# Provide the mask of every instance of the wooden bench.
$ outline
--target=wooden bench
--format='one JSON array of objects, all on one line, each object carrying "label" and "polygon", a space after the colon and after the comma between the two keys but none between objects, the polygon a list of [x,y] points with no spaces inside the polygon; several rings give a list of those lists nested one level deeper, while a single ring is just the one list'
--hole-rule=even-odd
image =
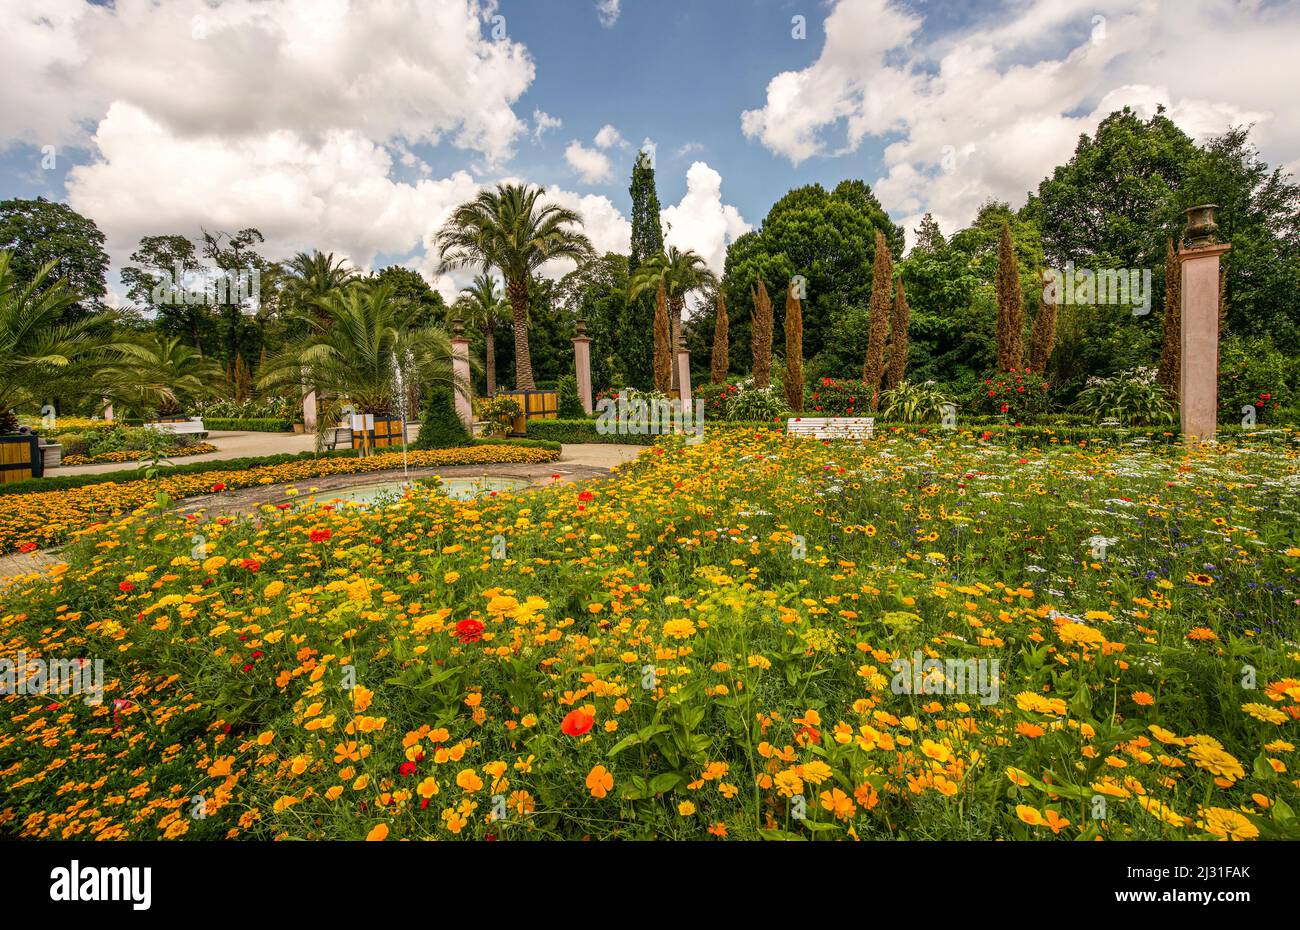
[{"label": "wooden bench", "polygon": [[201,417],[195,417],[185,421],[149,423],[145,424],[145,428],[153,429],[178,435],[193,435],[201,439],[207,437],[207,431]]},{"label": "wooden bench", "polygon": [[351,448],[352,442],[352,429],[347,426],[338,426],[326,429],[325,438],[325,444],[330,450],[334,450],[340,447]]},{"label": "wooden bench", "polygon": [[793,417],[788,420],[787,431],[788,435],[819,439],[847,439],[864,440],[873,438],[874,418],[823,418]]}]

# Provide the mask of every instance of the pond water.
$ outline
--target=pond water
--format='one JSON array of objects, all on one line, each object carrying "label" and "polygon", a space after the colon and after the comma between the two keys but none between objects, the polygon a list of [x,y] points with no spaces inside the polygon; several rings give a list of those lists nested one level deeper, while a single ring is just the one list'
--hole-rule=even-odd
[{"label": "pond water", "polygon": [[[438,489],[443,493],[457,500],[468,500],[498,491],[514,491],[530,486],[531,482],[527,479],[495,476],[479,476],[475,477],[451,477],[442,479]],[[402,496],[407,486],[407,481],[386,481],[316,494],[318,502],[340,500],[365,505],[382,500],[395,501]]]}]

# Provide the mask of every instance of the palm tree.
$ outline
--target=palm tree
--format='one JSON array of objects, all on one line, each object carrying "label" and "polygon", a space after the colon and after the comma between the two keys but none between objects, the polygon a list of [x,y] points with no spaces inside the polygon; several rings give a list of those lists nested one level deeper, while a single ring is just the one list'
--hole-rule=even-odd
[{"label": "palm tree", "polygon": [[671,341],[670,352],[674,359],[672,366],[672,387],[679,388],[675,356],[681,337],[682,317],[687,295],[694,290],[717,285],[716,275],[710,270],[702,256],[692,250],[682,251],[671,245],[666,252],[650,257],[637,269],[629,283],[629,297],[634,299],[646,290],[657,289],[662,282],[667,295],[671,329]]},{"label": "palm tree", "polygon": [[317,449],[323,447],[325,434],[349,406],[363,414],[390,415],[400,396],[402,384],[446,382],[462,393],[468,388],[454,379],[449,338],[441,327],[415,325],[418,309],[409,302],[395,297],[391,285],[357,281],[340,290],[336,289],[317,302],[314,309],[300,308],[295,315],[310,329],[307,335],[267,362],[258,387],[266,391],[309,384],[319,389],[326,399],[318,425]]},{"label": "palm tree", "polygon": [[192,401],[216,395],[224,374],[216,361],[205,357],[194,347],[183,343],[180,338],[150,334],[137,342],[123,342],[111,347],[100,373],[102,383],[101,392],[106,401],[141,413],[150,412],[162,416],[173,416],[180,413]]},{"label": "palm tree", "polygon": [[473,284],[464,291],[453,307],[466,324],[482,331],[485,338],[485,353],[487,392],[489,396],[496,394],[495,332],[498,325],[505,319],[509,305],[495,278],[487,274],[481,274],[475,278]]},{"label": "palm tree", "polygon": [[528,338],[529,284],[534,271],[548,260],[566,258],[581,262],[594,254],[590,242],[577,228],[583,223],[579,214],[556,204],[541,204],[544,188],[502,183],[494,191],[482,190],[478,197],[457,207],[435,238],[442,256],[441,271],[480,265],[484,271],[491,267],[499,268],[506,283],[506,291],[512,311],[515,346],[516,389],[527,390],[535,389]]},{"label": "palm tree", "polygon": [[289,277],[286,287],[291,302],[298,308],[316,304],[333,291],[343,288],[357,278],[358,274],[355,269],[347,267],[345,259],[341,258],[336,260],[333,253],[324,254],[317,250],[312,253],[300,252],[284,265]]},{"label": "palm tree", "polygon": [[61,279],[47,285],[47,280],[57,265],[57,260],[48,262],[26,284],[20,280],[11,265],[11,252],[0,249],[0,434],[13,433],[19,428],[15,408],[34,405],[59,390],[61,385],[80,382],[90,374],[88,366],[103,342],[94,334],[104,323],[117,319],[113,313],[101,313],[70,323],[59,323],[63,310],[78,302],[78,295]]}]

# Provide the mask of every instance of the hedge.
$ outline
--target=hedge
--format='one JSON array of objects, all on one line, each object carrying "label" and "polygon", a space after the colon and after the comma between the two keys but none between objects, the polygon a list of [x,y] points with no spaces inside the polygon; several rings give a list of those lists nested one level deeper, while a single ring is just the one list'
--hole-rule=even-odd
[{"label": "hedge", "polygon": [[206,428],[211,431],[291,432],[295,429],[293,419],[273,418],[232,418],[204,417],[203,421]]}]

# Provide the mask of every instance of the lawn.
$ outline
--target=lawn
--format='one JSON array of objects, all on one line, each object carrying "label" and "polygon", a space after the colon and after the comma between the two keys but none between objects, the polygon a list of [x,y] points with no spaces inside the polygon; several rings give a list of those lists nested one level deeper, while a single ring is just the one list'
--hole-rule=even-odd
[{"label": "lawn", "polygon": [[1107,839],[1300,837],[1295,747],[1300,727],[1300,518],[1300,459],[1291,447],[1014,447],[984,442],[978,433],[900,434],[864,444],[829,444],[750,429],[655,445],[609,480],[457,502],[424,488],[374,509],[315,506],[304,491],[253,520],[195,522],[172,514],[125,516],[83,536],[66,550],[67,570],[0,592],[0,655],[103,659],[103,703],[9,695],[0,714],[0,821],[9,835],[58,838],[716,838]]}]

